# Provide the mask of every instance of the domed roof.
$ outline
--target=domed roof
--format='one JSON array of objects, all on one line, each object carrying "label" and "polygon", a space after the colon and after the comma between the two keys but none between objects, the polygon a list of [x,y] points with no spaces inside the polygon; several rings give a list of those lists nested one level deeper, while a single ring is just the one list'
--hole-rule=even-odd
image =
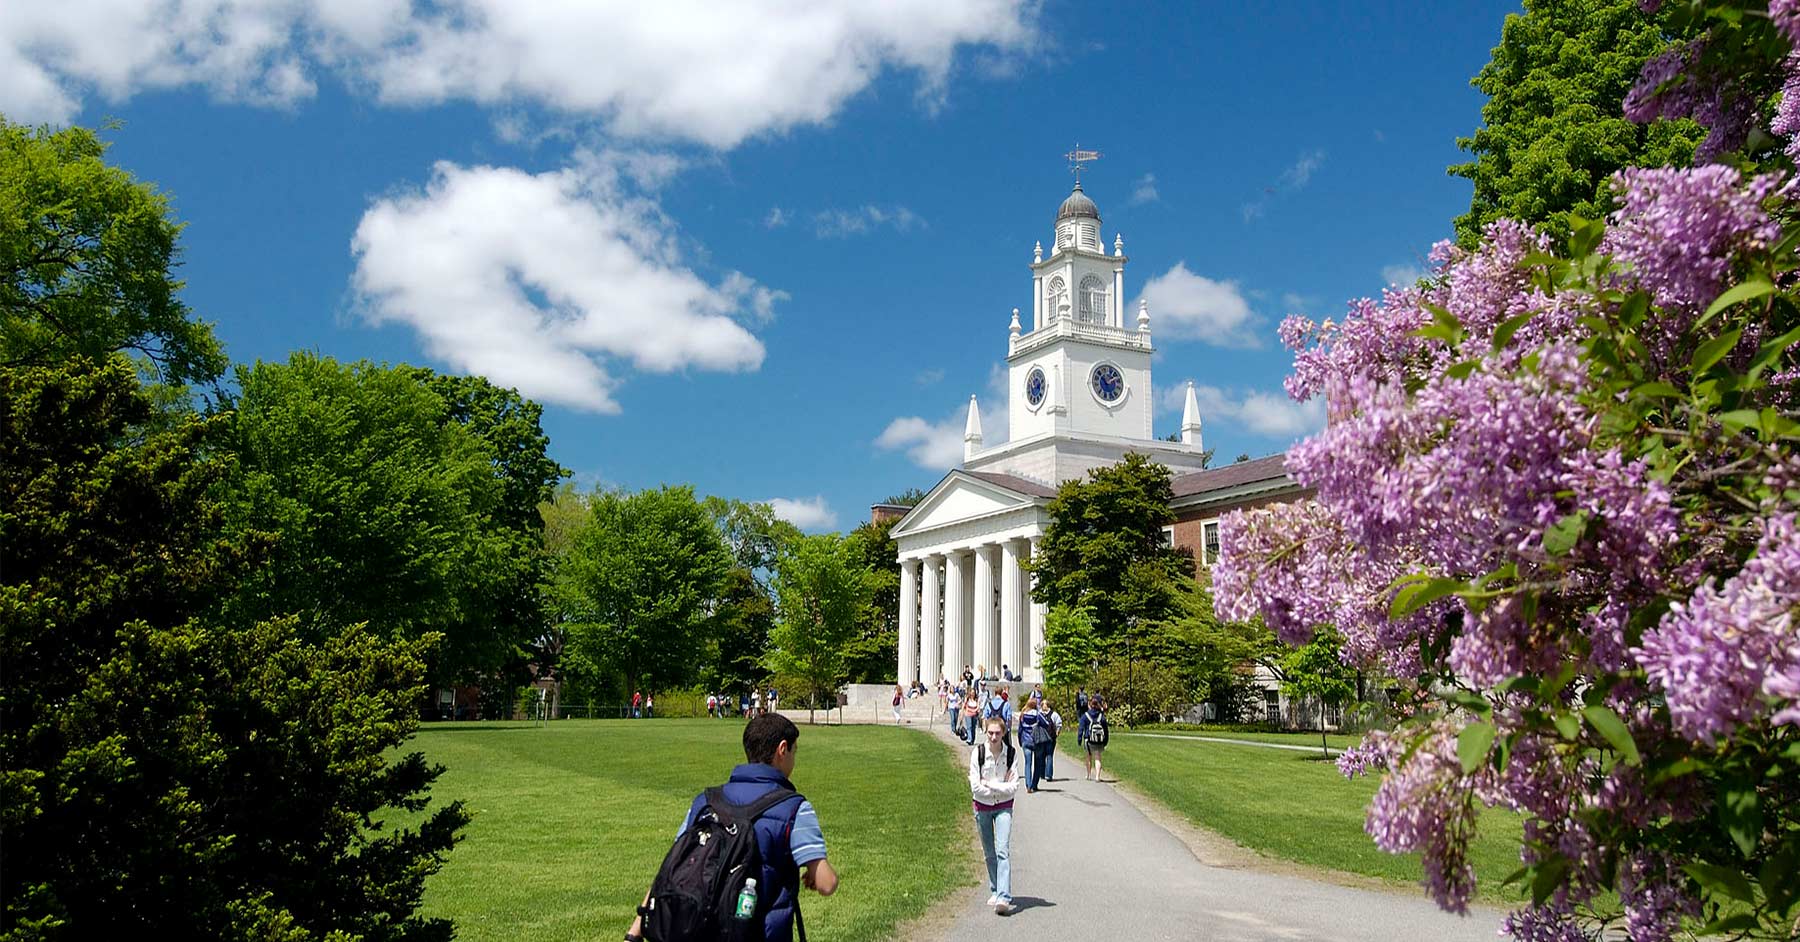
[{"label": "domed roof", "polygon": [[1058,211],[1057,218],[1058,222],[1068,218],[1082,216],[1091,217],[1097,220],[1100,218],[1096,204],[1084,194],[1078,181],[1071,194],[1061,205]]}]

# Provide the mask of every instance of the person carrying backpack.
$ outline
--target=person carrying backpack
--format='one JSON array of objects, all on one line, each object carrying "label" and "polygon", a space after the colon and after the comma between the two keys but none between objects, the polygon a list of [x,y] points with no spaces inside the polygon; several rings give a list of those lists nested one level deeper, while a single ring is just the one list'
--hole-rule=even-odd
[{"label": "person carrying backpack", "polygon": [[974,811],[988,874],[991,894],[987,901],[998,915],[1008,915],[1014,911],[1010,879],[1010,839],[1013,818],[1012,805],[1020,783],[1018,752],[1005,740],[1006,729],[1003,721],[996,716],[985,720],[985,740],[970,751],[969,777]]},{"label": "person carrying backpack", "polygon": [[747,762],[734,768],[727,782],[696,797],[625,938],[626,942],[713,942],[717,940],[791,942],[797,924],[801,942],[806,940],[798,899],[802,885],[828,897],[838,888],[838,876],[827,859],[825,840],[812,804],[794,790],[789,778],[794,770],[798,728],[779,713],[752,718],[742,737]]},{"label": "person carrying backpack", "polygon": [[1083,744],[1088,776],[1095,781],[1100,781],[1102,752],[1110,740],[1110,726],[1105,714],[1105,700],[1097,695],[1090,702],[1087,711],[1080,716],[1079,738]]},{"label": "person carrying backpack", "polygon": [[1025,709],[1018,717],[1018,745],[1023,754],[1027,793],[1035,793],[1042,774],[1044,748],[1050,743],[1046,720],[1039,708],[1039,701],[1034,698],[1028,701]]}]

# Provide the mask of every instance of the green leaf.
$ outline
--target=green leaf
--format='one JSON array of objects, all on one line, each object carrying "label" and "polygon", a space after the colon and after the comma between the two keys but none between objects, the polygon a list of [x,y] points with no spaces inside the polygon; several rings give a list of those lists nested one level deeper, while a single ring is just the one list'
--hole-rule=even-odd
[{"label": "green leaf", "polygon": [[1753,854],[1761,837],[1762,829],[1762,815],[1756,790],[1754,786],[1739,781],[1729,783],[1720,797],[1718,808],[1721,823],[1741,852],[1747,857]]},{"label": "green leaf", "polygon": [[1536,692],[1539,688],[1541,681],[1536,675],[1520,675],[1505,679],[1493,689],[1499,693],[1506,693],[1515,691]]},{"label": "green leaf", "polygon": [[1417,611],[1429,603],[1468,588],[1467,582],[1443,577],[1438,577],[1403,585],[1395,595],[1390,606],[1390,620],[1396,620]]},{"label": "green leaf", "polygon": [[1445,370],[1446,375],[1453,379],[1464,379],[1470,375],[1479,364],[1477,360],[1465,360],[1452,365]]},{"label": "green leaf", "polygon": [[1495,330],[1492,340],[1491,349],[1497,352],[1505,347],[1517,331],[1535,316],[1535,312],[1526,312],[1503,321]]},{"label": "green leaf", "polygon": [[1746,428],[1758,427],[1760,423],[1760,413],[1754,409],[1740,409],[1721,413],[1718,417],[1721,426],[1729,433],[1735,434]]},{"label": "green leaf", "polygon": [[1734,868],[1696,861],[1683,865],[1682,869],[1697,881],[1709,893],[1719,894],[1748,903],[1754,903],[1755,896],[1753,887],[1744,874]]},{"label": "green leaf", "polygon": [[1543,540],[1545,552],[1554,557],[1565,555],[1579,542],[1587,527],[1588,517],[1586,511],[1576,511],[1560,518],[1546,530]]},{"label": "green leaf", "polygon": [[1554,717],[1553,722],[1560,735],[1565,739],[1572,741],[1578,739],[1580,732],[1580,720],[1572,714],[1562,712]]},{"label": "green leaf", "polygon": [[1491,710],[1491,704],[1481,695],[1463,689],[1454,689],[1443,696],[1446,702],[1459,706],[1473,713],[1486,716]]},{"label": "green leaf", "polygon": [[1563,880],[1569,869],[1570,864],[1567,858],[1560,855],[1553,855],[1537,863],[1532,880],[1532,894],[1534,905],[1540,905],[1551,896]]},{"label": "green leaf", "polygon": [[1702,344],[1697,348],[1690,362],[1691,372],[1697,376],[1712,367],[1735,347],[1739,340],[1742,328],[1729,331]]},{"label": "green leaf", "polygon": [[1623,756],[1627,764],[1634,766],[1641,764],[1641,757],[1629,730],[1621,718],[1610,708],[1600,705],[1593,705],[1584,708],[1582,714],[1588,723],[1618,752]]},{"label": "green leaf", "polygon": [[1791,346],[1800,340],[1800,326],[1764,343],[1751,363],[1749,371],[1752,375],[1757,374],[1774,362]]},{"label": "green leaf", "polygon": [[1722,917],[1707,924],[1699,930],[1699,935],[1703,936],[1742,932],[1753,929],[1758,928],[1758,921],[1754,913],[1740,912],[1729,916]]},{"label": "green leaf", "polygon": [[1580,259],[1591,254],[1604,236],[1605,228],[1603,223],[1595,220],[1588,220],[1571,214],[1568,218],[1571,231],[1569,243],[1571,260]]},{"label": "green leaf", "polygon": [[1485,721],[1468,724],[1460,733],[1458,739],[1458,756],[1464,774],[1471,774],[1486,762],[1496,734],[1496,729],[1493,724]]},{"label": "green leaf", "polygon": [[1723,311],[1736,304],[1775,293],[1776,289],[1771,282],[1760,280],[1749,280],[1736,285],[1723,292],[1708,308],[1696,324],[1696,328],[1706,324]]}]

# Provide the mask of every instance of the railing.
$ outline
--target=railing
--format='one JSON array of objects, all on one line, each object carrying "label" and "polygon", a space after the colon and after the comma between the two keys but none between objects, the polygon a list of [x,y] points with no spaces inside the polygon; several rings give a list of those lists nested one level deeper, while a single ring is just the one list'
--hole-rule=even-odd
[{"label": "railing", "polygon": [[1021,335],[1013,344],[1013,351],[1029,348],[1056,338],[1072,337],[1146,349],[1152,346],[1149,332],[1078,321],[1068,318],[1056,317],[1041,328]]}]

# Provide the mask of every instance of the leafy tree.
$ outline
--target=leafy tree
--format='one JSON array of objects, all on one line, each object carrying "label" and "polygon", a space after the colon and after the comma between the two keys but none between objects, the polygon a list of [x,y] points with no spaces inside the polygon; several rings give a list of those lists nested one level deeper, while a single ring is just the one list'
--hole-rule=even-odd
[{"label": "leafy tree", "polygon": [[916,487],[911,487],[900,493],[888,497],[881,503],[900,506],[917,506],[927,496],[928,492]]},{"label": "leafy tree", "polygon": [[1242,717],[1258,689],[1254,682],[1257,668],[1263,668],[1278,681],[1285,676],[1285,658],[1292,651],[1257,619],[1238,622],[1221,620],[1215,613],[1209,574],[1203,573],[1196,582],[1183,586],[1178,595],[1178,613],[1163,629],[1161,642],[1172,652],[1171,661],[1185,672],[1196,700],[1213,702],[1221,718],[1234,719]]},{"label": "leafy tree", "polygon": [[0,366],[48,365],[79,355],[98,362],[113,352],[130,351],[143,357],[165,384],[211,383],[224,372],[227,360],[209,325],[193,319],[178,295],[183,283],[173,277],[181,225],[173,220],[166,196],[103,160],[106,147],[91,130],[76,128],[55,131],[12,124],[0,116]]},{"label": "leafy tree", "polygon": [[1324,714],[1327,705],[1341,705],[1355,698],[1358,689],[1356,671],[1343,660],[1341,635],[1331,628],[1321,628],[1308,643],[1288,651],[1282,661],[1282,689],[1290,698],[1311,699],[1317,703],[1322,750],[1328,756]]},{"label": "leafy tree", "polygon": [[600,490],[589,499],[590,521],[577,535],[566,563],[564,583],[573,620],[569,647],[583,669],[605,674],[585,678],[596,692],[604,679],[616,679],[625,693],[635,689],[666,690],[697,681],[707,630],[733,562],[732,553],[690,486],[666,486],[630,494]]},{"label": "leafy tree", "polygon": [[1058,605],[1050,608],[1046,614],[1044,651],[1041,656],[1041,664],[1046,684],[1059,688],[1070,688],[1086,683],[1094,671],[1099,657],[1099,650],[1092,618],[1086,611]]},{"label": "leafy tree", "polygon": [[735,566],[726,575],[717,608],[709,627],[711,639],[700,681],[710,689],[724,691],[737,691],[760,686],[768,675],[763,663],[775,621],[775,606],[767,590],[755,580],[750,570]]},{"label": "leafy tree", "polygon": [[567,648],[569,627],[580,607],[579,595],[571,584],[567,562],[575,543],[576,536],[587,524],[590,517],[586,497],[578,492],[573,483],[565,481],[556,487],[548,500],[538,506],[542,521],[546,572],[541,594],[545,617],[540,634],[528,645],[537,661],[538,676],[563,680],[563,658]]},{"label": "leafy tree", "polygon": [[750,502],[708,495],[703,502],[704,508],[714,519],[722,537],[730,549],[736,565],[751,572],[759,584],[765,586],[784,547],[800,536],[801,531],[790,523],[775,516],[772,505],[765,502]]},{"label": "leafy tree", "polygon": [[416,940],[451,938],[450,925],[416,915],[426,876],[437,870],[467,818],[459,803],[440,808],[411,827],[380,824],[384,808],[419,813],[438,771],[417,754],[388,758],[413,730],[424,659],[435,637],[389,643],[355,627],[311,645],[290,618],[244,625],[218,616],[214,607],[240,574],[259,565],[265,544],[255,533],[225,539],[217,496],[231,472],[230,416],[187,416],[164,427],[146,426],[154,406],[121,356],[99,366],[78,356],[51,367],[0,367],[0,657],[7,666],[0,694],[0,829],[8,860],[0,872],[0,940],[129,937]]},{"label": "leafy tree", "polygon": [[1065,482],[1048,508],[1052,520],[1029,567],[1038,578],[1033,598],[1052,607],[1083,608],[1091,612],[1099,639],[1111,649],[1125,648],[1136,625],[1162,621],[1174,614],[1176,584],[1193,578],[1193,559],[1186,552],[1163,545],[1163,528],[1173,522],[1169,470],[1138,453],[1129,453],[1119,464],[1090,471],[1088,479]]},{"label": "leafy tree", "polygon": [[778,602],[778,618],[766,660],[770,671],[799,684],[807,695],[810,709],[835,692],[842,682],[846,668],[844,651],[871,600],[870,574],[860,565],[849,542],[834,534],[807,535],[791,543],[778,562],[775,585]]},{"label": "leafy tree", "polygon": [[846,674],[849,683],[882,683],[894,676],[894,655],[898,645],[898,617],[900,580],[897,543],[890,534],[898,519],[864,523],[848,535],[852,553],[869,576],[871,588],[871,601],[858,623],[858,629],[846,648]]},{"label": "leafy tree", "polygon": [[243,469],[235,488],[239,525],[279,535],[269,561],[248,579],[232,612],[248,620],[296,613],[309,631],[331,633],[365,620],[386,636],[416,638],[435,631],[445,638],[433,655],[432,680],[441,683],[475,679],[522,660],[521,648],[541,633],[540,580],[542,525],[536,508],[560,469],[543,457],[532,406],[481,381],[435,377],[417,369],[360,362],[344,366],[329,358],[299,352],[283,364],[259,362],[239,369],[235,447]]},{"label": "leafy tree", "polygon": [[1647,60],[1672,46],[1665,29],[1669,15],[1643,16],[1638,0],[1526,0],[1524,13],[1509,14],[1491,60],[1471,82],[1489,98],[1482,111],[1483,127],[1457,143],[1474,158],[1448,171],[1475,184],[1470,210],[1455,220],[1457,240],[1472,248],[1487,225],[1500,217],[1540,224],[1560,238],[1569,234],[1568,218],[1600,219],[1612,207],[1608,178],[1624,166],[1688,165],[1704,131],[1690,120],[1637,125],[1624,118],[1621,104]]}]

